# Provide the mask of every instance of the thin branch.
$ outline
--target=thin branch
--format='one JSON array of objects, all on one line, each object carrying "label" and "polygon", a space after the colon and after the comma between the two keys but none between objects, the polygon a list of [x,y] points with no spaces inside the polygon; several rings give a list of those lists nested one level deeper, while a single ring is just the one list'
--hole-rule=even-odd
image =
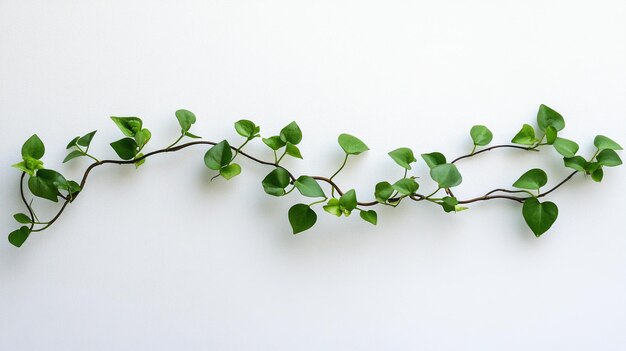
[{"label": "thin branch", "polygon": [[459,157],[450,162],[451,163],[453,164],[460,160],[478,155],[485,152],[500,148],[511,148],[524,150],[529,151],[534,151],[538,152],[540,151],[531,147],[527,147],[514,145],[510,145],[506,144],[507,145],[498,145],[494,146],[475,152],[465,155]]}]

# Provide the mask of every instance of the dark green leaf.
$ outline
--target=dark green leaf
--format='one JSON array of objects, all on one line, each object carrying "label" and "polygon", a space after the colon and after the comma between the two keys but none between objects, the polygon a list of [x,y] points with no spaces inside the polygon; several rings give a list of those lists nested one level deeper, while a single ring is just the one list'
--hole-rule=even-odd
[{"label": "dark green leaf", "polygon": [[131,138],[124,138],[110,144],[119,157],[124,160],[130,160],[134,158],[138,151],[138,146],[135,140]]},{"label": "dark green leaf", "polygon": [[446,163],[446,158],[442,153],[438,152],[433,152],[431,153],[427,153],[421,154],[421,156],[424,160],[430,169],[434,168],[436,166],[441,165]]},{"label": "dark green leaf", "polygon": [[583,157],[579,156],[575,156],[573,157],[565,157],[564,160],[564,165],[569,168],[579,171],[585,171],[585,166],[587,162]]},{"label": "dark green leaf", "polygon": [[416,183],[414,179],[408,178],[403,178],[394,183],[392,186],[394,190],[403,195],[412,195],[418,190],[419,186],[417,182]]},{"label": "dark green leaf", "polygon": [[31,218],[27,215],[23,213],[17,213],[13,216],[16,221],[23,224],[28,224],[32,223],[32,222]]},{"label": "dark green leaf", "polygon": [[96,132],[95,130],[91,132],[86,134],[78,139],[76,141],[77,144],[84,147],[89,147],[90,144],[93,138],[97,131]]},{"label": "dark green leaf", "polygon": [[602,149],[604,150],[600,151],[596,157],[596,159],[601,165],[611,167],[618,166],[622,164],[622,160],[621,159],[616,152],[612,149]]},{"label": "dark green leaf", "polygon": [[73,150],[67,155],[63,161],[63,163],[65,163],[72,159],[82,156],[84,156],[84,153],[81,151],[77,150]]},{"label": "dark green leaf", "polygon": [[189,132],[185,132],[184,135],[188,137],[196,139],[200,139],[201,137],[201,136],[196,135]]},{"label": "dark green leaf", "polygon": [[470,135],[473,141],[474,145],[480,146],[484,146],[489,144],[493,140],[493,135],[491,131],[485,126],[481,125],[474,125],[470,131]]},{"label": "dark green leaf", "polygon": [[601,135],[597,135],[594,139],[594,144],[597,148],[601,150],[606,149],[618,150],[622,150],[622,147],[617,143],[611,139],[605,136]]},{"label": "dark green leaf", "polygon": [[537,116],[538,125],[541,130],[545,132],[549,126],[553,127],[558,131],[562,130],[566,126],[563,117],[559,113],[547,106],[542,104],[539,109]]},{"label": "dark green leaf", "polygon": [[458,186],[462,181],[462,177],[460,173],[454,164],[447,163],[445,164],[441,164],[434,167],[430,170],[430,175],[433,180],[437,182],[440,188],[448,188]]},{"label": "dark green leaf", "polygon": [[21,228],[10,233],[8,237],[9,242],[13,245],[17,247],[21,247],[22,245],[26,240],[30,234],[30,229],[26,226],[22,226]]},{"label": "dark green leaf", "polygon": [[294,234],[302,232],[310,228],[315,224],[317,220],[317,215],[308,205],[304,204],[296,204],[289,209],[288,214],[289,221],[291,225]]},{"label": "dark green leaf", "polygon": [[[58,202],[58,198],[59,192],[57,187],[49,179],[40,177],[37,175],[30,177],[28,183],[29,189],[33,195],[50,200],[51,201]],[[41,169],[38,173],[42,171]]]},{"label": "dark green leaf", "polygon": [[364,220],[374,225],[378,224],[377,223],[377,213],[373,210],[370,210],[366,211],[361,211],[360,213],[360,217]]},{"label": "dark green leaf", "polygon": [[300,176],[295,182],[294,184],[301,194],[308,197],[325,197],[325,194],[316,180],[309,176]]},{"label": "dark green leaf", "polygon": [[384,203],[390,198],[394,191],[394,189],[392,185],[388,182],[387,181],[383,181],[376,184],[375,189],[375,196],[376,200],[382,203]]},{"label": "dark green leaf", "polygon": [[267,138],[263,138],[262,141],[273,150],[278,150],[287,144],[278,136],[274,136]]},{"label": "dark green leaf", "polygon": [[44,179],[48,181],[55,187],[58,189],[68,190],[68,183],[64,176],[57,172],[53,170],[49,169],[42,169],[37,172],[37,177]]},{"label": "dark green leaf", "polygon": [[78,136],[73,139],[67,144],[66,149],[69,149],[77,145],[78,138],[79,139],[81,138]]},{"label": "dark green leaf", "polygon": [[302,156],[298,147],[294,145],[289,142],[287,142],[286,145],[286,154],[296,158],[302,159]]},{"label": "dark green leaf", "polygon": [[546,142],[548,145],[552,145],[555,141],[557,137],[558,132],[557,131],[553,126],[548,126],[546,129],[545,134],[546,138]]},{"label": "dark green leaf", "polygon": [[281,168],[276,168],[268,174],[262,181],[262,185],[266,193],[275,196],[281,196],[285,195],[285,188],[290,184],[290,178],[288,173],[285,169]]},{"label": "dark green leaf", "polygon": [[339,204],[339,199],[334,198],[330,198],[326,206],[324,204],[323,209],[327,212],[338,217],[340,217],[343,212],[342,211]]},{"label": "dark green leaf", "polygon": [[601,181],[603,178],[603,170],[601,166],[591,172],[591,179],[597,182],[601,182]]},{"label": "dark green leaf", "polygon": [[228,180],[240,174],[241,172],[241,168],[239,164],[235,163],[232,163],[224,167],[219,170],[221,176]]},{"label": "dark green leaf", "polygon": [[39,137],[34,133],[23,145],[21,151],[22,157],[25,158],[29,157],[38,160],[43,157],[45,152],[45,148],[43,143]]},{"label": "dark green leaf", "polygon": [[231,148],[229,144],[226,140],[224,140],[209,149],[205,154],[204,159],[205,165],[209,168],[213,170],[218,170],[223,167],[227,166],[232,160],[232,152]]},{"label": "dark green leaf", "polygon": [[553,145],[557,152],[558,152],[565,157],[574,157],[578,151],[579,147],[578,144],[573,141],[563,138],[557,137],[554,141]]},{"label": "dark green leaf", "polygon": [[456,208],[458,204],[458,200],[454,197],[447,196],[442,199],[441,203],[440,203],[446,213],[452,212],[456,212]]},{"label": "dark green leaf", "polygon": [[151,138],[151,132],[147,129],[144,128],[137,132],[135,136],[135,139],[139,148],[143,148],[148,142]]},{"label": "dark green leaf", "polygon": [[532,145],[538,141],[536,137],[534,128],[528,124],[524,124],[520,131],[517,133],[511,141],[512,143],[524,145]]},{"label": "dark green leaf", "polygon": [[547,179],[548,181],[547,174],[543,170],[537,168],[529,170],[525,173],[512,185],[517,188],[535,190],[540,188],[547,184]]},{"label": "dark green leaf", "polygon": [[175,112],[175,115],[181,127],[181,133],[184,134],[188,132],[191,127],[196,121],[196,117],[194,113],[185,109],[180,109]]},{"label": "dark green leaf", "polygon": [[411,167],[410,163],[417,161],[412,150],[406,147],[402,147],[387,153],[397,164],[406,169],[411,171]]},{"label": "dark green leaf", "polygon": [[289,124],[280,131],[280,138],[284,143],[289,142],[295,145],[299,144],[302,139],[302,133],[299,127],[295,121]]},{"label": "dark green leaf", "polygon": [[126,137],[134,137],[136,133],[142,129],[142,120],[136,117],[110,117]]},{"label": "dark green leaf", "polygon": [[523,216],[526,222],[537,238],[548,230],[556,220],[558,216],[558,208],[553,202],[545,202],[541,203],[537,198],[532,197],[525,200],[522,209]]},{"label": "dark green leaf", "polygon": [[357,155],[370,149],[359,139],[351,135],[343,133],[343,134],[339,135],[338,140],[339,144],[346,154],[353,155]]},{"label": "dark green leaf", "polygon": [[255,125],[255,123],[249,120],[248,120],[243,119],[236,122],[235,122],[234,126],[238,134],[249,139],[251,139],[259,135],[256,134],[260,131],[260,128]]},{"label": "dark green leaf", "polygon": [[341,208],[347,210],[347,211],[351,211],[355,209],[357,205],[356,191],[353,188],[342,195],[339,199],[339,204]]},{"label": "dark green leaf", "polygon": [[68,187],[66,189],[71,196],[73,196],[78,193],[80,192],[81,188],[79,184],[76,182],[71,180],[67,182]]}]

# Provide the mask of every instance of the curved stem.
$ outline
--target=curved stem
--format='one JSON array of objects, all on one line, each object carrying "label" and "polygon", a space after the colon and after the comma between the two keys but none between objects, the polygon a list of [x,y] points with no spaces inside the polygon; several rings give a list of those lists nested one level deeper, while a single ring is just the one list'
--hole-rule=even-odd
[{"label": "curved stem", "polygon": [[475,152],[465,155],[459,157],[450,162],[451,163],[453,164],[463,159],[478,155],[485,152],[500,148],[510,148],[519,149],[527,151],[534,151],[538,152],[539,150],[536,149],[531,147],[526,147],[522,146],[505,144],[506,145],[498,145],[494,146]]}]

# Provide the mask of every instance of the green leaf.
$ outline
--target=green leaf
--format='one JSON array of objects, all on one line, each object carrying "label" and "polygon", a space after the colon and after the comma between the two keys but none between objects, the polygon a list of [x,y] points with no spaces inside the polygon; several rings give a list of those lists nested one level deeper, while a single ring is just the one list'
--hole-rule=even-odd
[{"label": "green leaf", "polygon": [[43,143],[39,137],[34,133],[23,145],[21,151],[22,157],[25,158],[29,157],[38,160],[42,158],[45,152],[45,148]]},{"label": "green leaf", "polygon": [[27,157],[21,162],[12,165],[12,167],[16,168],[30,175],[34,175],[36,170],[44,168],[43,167],[43,162],[30,157]]},{"label": "green leaf", "polygon": [[403,195],[407,195],[408,196],[413,194],[418,190],[419,186],[417,182],[415,182],[415,180],[411,178],[403,178],[394,183],[392,186],[394,190]]},{"label": "green leaf", "polygon": [[338,217],[340,217],[343,212],[342,211],[339,204],[339,199],[334,198],[330,198],[326,206],[325,204],[323,207],[324,211],[325,211],[329,213]]},{"label": "green leaf", "polygon": [[146,158],[141,158],[145,155],[142,153],[138,153],[135,157],[135,159],[139,159],[138,161],[134,162],[135,168],[137,169],[146,162]]},{"label": "green leaf", "polygon": [[175,112],[175,115],[181,127],[181,133],[184,134],[188,132],[192,125],[196,122],[196,118],[195,114],[188,110],[184,109],[180,109]]},{"label": "green leaf", "polygon": [[138,151],[138,146],[135,140],[127,137],[114,142],[110,144],[119,157],[123,160],[130,160],[134,158]]},{"label": "green leaf", "polygon": [[136,133],[142,129],[142,120],[136,117],[110,117],[126,137],[134,137]]},{"label": "green leaf", "polygon": [[285,188],[289,185],[290,181],[289,173],[285,169],[278,167],[271,171],[262,181],[262,185],[266,193],[275,196],[281,196],[285,195]]},{"label": "green leaf", "polygon": [[524,124],[520,131],[515,135],[511,141],[512,143],[524,145],[532,145],[538,141],[535,135],[535,131],[533,127],[528,124]]},{"label": "green leaf", "polygon": [[600,150],[607,149],[618,150],[622,150],[622,147],[617,143],[611,139],[605,136],[601,135],[597,135],[594,139],[594,145]]},{"label": "green leaf", "polygon": [[546,142],[548,145],[552,145],[555,141],[557,137],[557,130],[552,126],[548,126],[546,129],[545,134],[546,138]]},{"label": "green leaf", "polygon": [[343,133],[343,134],[339,135],[338,140],[339,144],[346,154],[353,155],[357,155],[370,149],[359,139],[351,135]]},{"label": "green leaf", "polygon": [[556,220],[558,216],[558,207],[552,202],[545,202],[541,203],[537,198],[533,197],[525,200],[522,209],[523,216],[526,222],[537,238],[548,230]]},{"label": "green leaf", "polygon": [[421,156],[424,160],[430,169],[434,168],[436,166],[441,165],[447,163],[446,158],[442,153],[438,152],[433,152],[431,153],[427,153],[421,154]]},{"label": "green leaf", "polygon": [[480,146],[484,146],[489,144],[493,140],[493,135],[491,131],[485,126],[481,125],[474,125],[470,131],[470,135],[473,141],[474,145]]},{"label": "green leaf", "polygon": [[240,174],[241,172],[241,168],[239,164],[235,163],[232,163],[224,167],[219,170],[221,176],[228,180]]},{"label": "green leaf", "polygon": [[9,242],[13,245],[19,248],[26,240],[30,234],[30,229],[26,226],[22,226],[21,228],[10,233],[8,237]]},{"label": "green leaf", "polygon": [[517,188],[535,190],[540,188],[547,184],[547,179],[548,181],[547,174],[543,170],[537,168],[526,171],[523,175],[512,185]]},{"label": "green leaf", "polygon": [[360,217],[364,220],[374,225],[378,224],[377,223],[377,213],[373,210],[370,210],[366,211],[361,211],[360,213]]},{"label": "green leaf", "polygon": [[612,149],[602,149],[596,157],[596,159],[601,165],[611,167],[618,166],[622,164],[622,160],[621,159],[616,152]]},{"label": "green leaf", "polygon": [[411,170],[411,166],[410,163],[417,161],[412,150],[406,147],[402,147],[388,153],[389,156],[399,165],[407,170]]},{"label": "green leaf", "polygon": [[189,132],[185,132],[184,135],[191,138],[198,139],[203,138],[200,136],[196,135]]},{"label": "green leaf", "polygon": [[147,129],[144,128],[136,133],[135,138],[136,141],[139,148],[143,148],[148,142],[151,138],[151,132]]},{"label": "green leaf", "polygon": [[316,180],[309,176],[300,176],[295,182],[294,184],[301,194],[308,197],[325,197],[325,194]]},{"label": "green leaf", "polygon": [[73,139],[67,144],[66,149],[69,149],[75,146],[76,146],[78,139],[80,139],[80,137],[78,136]]},{"label": "green leaf", "polygon": [[13,216],[16,221],[23,224],[28,224],[32,223],[32,222],[31,218],[27,215],[23,213],[17,213]]},{"label": "green leaf", "polygon": [[351,211],[355,209],[357,205],[356,191],[353,188],[342,195],[339,199],[339,204],[341,208],[347,210],[347,211]]},{"label": "green leaf", "polygon": [[317,215],[308,205],[304,204],[296,204],[289,209],[288,214],[289,221],[291,225],[294,234],[300,233],[309,229],[315,224],[317,220]]},{"label": "green leaf", "polygon": [[224,140],[210,148],[205,154],[204,159],[205,164],[209,169],[216,170],[220,170],[220,168],[227,166],[231,162],[232,158],[232,152],[231,148],[229,144],[226,140]]},{"label": "green leaf", "polygon": [[64,158],[63,163],[65,163],[72,159],[86,155],[81,151],[77,150],[73,150]]},{"label": "green leaf", "polygon": [[72,197],[81,191],[81,187],[80,186],[77,182],[71,180],[67,182],[67,189],[66,189],[70,195]]},{"label": "green leaf", "polygon": [[549,126],[553,127],[558,131],[562,130],[566,126],[563,117],[559,113],[547,106],[542,104],[538,110],[537,119],[538,125],[540,129],[545,132]]},{"label": "green leaf", "polygon": [[462,181],[462,177],[456,166],[453,164],[448,163],[444,164],[440,164],[430,169],[430,175],[433,180],[437,182],[440,188],[448,188],[458,186]]},{"label": "green leaf", "polygon": [[574,157],[578,151],[579,147],[577,143],[573,141],[563,138],[557,137],[554,141],[553,145],[557,152],[558,152],[565,157]]},{"label": "green leaf", "polygon": [[32,194],[38,197],[44,198],[54,202],[58,202],[58,198],[59,193],[58,188],[54,185],[52,181],[44,177],[40,177],[39,173],[44,170],[40,170],[37,175],[30,177],[28,181],[28,187]]},{"label": "green leaf", "polygon": [[238,134],[248,139],[252,139],[257,136],[260,130],[260,128],[259,127],[255,125],[255,123],[249,120],[248,120],[243,119],[236,122],[235,122],[234,126]]},{"label": "green leaf", "polygon": [[453,197],[447,196],[443,198],[440,204],[443,208],[443,210],[447,213],[452,212],[456,212],[457,210],[458,201],[456,197]]},{"label": "green leaf", "polygon": [[89,147],[90,144],[93,138],[97,131],[93,130],[95,131],[90,132],[79,138],[76,141],[77,144],[84,147]]},{"label": "green leaf", "polygon": [[263,138],[262,141],[273,150],[278,150],[287,144],[279,137],[281,136],[273,136],[268,138]]},{"label": "green leaf", "polygon": [[603,170],[601,166],[591,172],[591,179],[597,182],[601,182],[601,181],[603,178]]},{"label": "green leaf", "polygon": [[585,165],[585,170],[587,174],[591,174],[599,168],[601,168],[601,164],[598,162],[587,162]]},{"label": "green leaf", "polygon": [[55,187],[58,189],[68,190],[68,182],[63,175],[53,170],[49,169],[42,169],[37,172],[37,176],[48,181]]},{"label": "green leaf", "polygon": [[289,142],[287,142],[286,145],[286,154],[296,158],[302,159],[302,156],[298,147],[294,145]]},{"label": "green leaf", "polygon": [[384,203],[390,198],[394,191],[394,189],[392,185],[388,182],[387,181],[383,181],[376,184],[375,189],[375,193],[374,193],[376,200],[382,203]]},{"label": "green leaf", "polygon": [[587,162],[583,157],[579,156],[575,156],[573,157],[565,157],[564,160],[564,165],[569,168],[579,171],[585,171],[585,166]]},{"label": "green leaf", "polygon": [[299,144],[302,139],[302,133],[299,127],[295,121],[289,124],[280,131],[280,139],[285,143],[289,142],[294,145]]}]

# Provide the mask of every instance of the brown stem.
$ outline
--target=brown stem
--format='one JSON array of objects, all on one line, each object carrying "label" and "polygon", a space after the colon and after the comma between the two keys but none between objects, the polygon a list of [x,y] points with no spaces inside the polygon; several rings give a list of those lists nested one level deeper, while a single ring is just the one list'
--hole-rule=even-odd
[{"label": "brown stem", "polygon": [[475,156],[482,153],[496,149],[501,148],[512,148],[524,150],[529,151],[536,151],[536,152],[540,151],[531,147],[527,147],[514,145],[510,145],[506,144],[507,145],[498,145],[494,146],[475,152],[465,155],[459,157],[450,162],[451,163],[453,164],[463,159]]}]

